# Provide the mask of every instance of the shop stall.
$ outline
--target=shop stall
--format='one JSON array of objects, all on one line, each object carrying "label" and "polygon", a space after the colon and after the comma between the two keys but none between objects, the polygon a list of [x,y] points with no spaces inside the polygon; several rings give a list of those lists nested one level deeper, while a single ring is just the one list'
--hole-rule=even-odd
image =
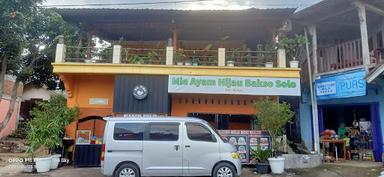
[{"label": "shop stall", "polygon": [[78,167],[96,167],[100,166],[100,161],[102,146],[102,139],[105,122],[101,117],[93,116],[85,118],[79,120],[77,125],[75,145],[74,154],[74,165]]}]

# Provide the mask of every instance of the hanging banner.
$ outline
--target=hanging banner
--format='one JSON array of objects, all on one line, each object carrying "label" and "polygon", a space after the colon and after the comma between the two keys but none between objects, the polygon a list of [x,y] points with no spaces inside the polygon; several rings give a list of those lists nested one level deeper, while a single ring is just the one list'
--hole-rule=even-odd
[{"label": "hanging banner", "polygon": [[168,82],[168,93],[188,93],[211,94],[223,94],[246,95],[270,95],[293,96],[300,96],[300,78],[270,78],[242,77],[230,77],[208,76],[196,76],[174,75],[170,75]]},{"label": "hanging banner", "polygon": [[316,88],[316,94],[318,99],[321,100],[337,98],[346,98],[351,97],[362,96],[366,95],[366,80],[363,78],[366,76],[366,72],[363,68],[358,70],[351,71],[349,72],[345,72],[338,74],[331,75],[327,76],[323,76],[315,82]]}]

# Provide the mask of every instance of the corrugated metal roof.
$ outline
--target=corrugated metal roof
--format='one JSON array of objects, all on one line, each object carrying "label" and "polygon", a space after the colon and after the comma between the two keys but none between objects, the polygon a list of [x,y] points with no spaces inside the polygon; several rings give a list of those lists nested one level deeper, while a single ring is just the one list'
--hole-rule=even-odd
[{"label": "corrugated metal roof", "polygon": [[180,39],[191,40],[189,39],[209,40],[218,39],[223,36],[230,35],[233,40],[242,39],[246,39],[254,41],[266,39],[271,40],[272,32],[281,26],[282,22],[290,17],[295,10],[294,8],[272,9],[257,9],[253,8],[244,10],[171,10],[147,9],[117,9],[103,8],[101,9],[55,9],[66,21],[76,24],[81,24],[89,29],[93,29],[96,33],[105,39],[118,40],[121,36],[128,40],[164,40],[168,39],[171,26],[175,25],[182,29],[182,33],[180,35]]}]

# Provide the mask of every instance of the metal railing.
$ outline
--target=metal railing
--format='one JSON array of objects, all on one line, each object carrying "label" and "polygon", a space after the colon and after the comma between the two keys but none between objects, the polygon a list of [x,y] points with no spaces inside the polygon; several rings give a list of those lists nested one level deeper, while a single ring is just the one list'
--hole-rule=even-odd
[{"label": "metal railing", "polygon": [[164,49],[156,49],[136,48],[122,48],[121,53],[121,63],[134,64],[149,64],[160,65],[164,65],[166,61],[166,50]]},{"label": "metal railing", "polygon": [[230,49],[226,51],[226,62],[231,61],[233,62],[235,66],[259,67],[264,67],[266,63],[271,62],[272,62],[276,63],[277,59],[277,51],[257,51],[245,50],[247,51],[234,49]]},{"label": "metal railing", "polygon": [[68,62],[75,62],[96,63],[112,63],[113,52],[113,48],[111,47],[104,48],[98,47],[84,47],[70,46],[66,46],[66,50],[65,55],[66,53],[65,61]]},{"label": "metal railing", "polygon": [[176,64],[178,62],[184,62],[184,64],[188,65],[188,64],[196,66],[217,66],[218,64],[218,51],[216,50],[200,50],[202,49],[196,50],[191,50],[189,49],[187,50],[180,49],[176,51],[175,52],[174,56]]}]

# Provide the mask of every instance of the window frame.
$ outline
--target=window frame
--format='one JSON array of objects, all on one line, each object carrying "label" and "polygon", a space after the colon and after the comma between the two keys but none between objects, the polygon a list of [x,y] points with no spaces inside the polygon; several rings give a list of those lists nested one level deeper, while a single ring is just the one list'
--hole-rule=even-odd
[{"label": "window frame", "polygon": [[[180,140],[180,134],[181,136],[180,127],[180,123],[176,122],[150,122],[146,125],[145,129],[143,142],[144,141],[151,141],[168,142],[176,142]],[[156,140],[150,139],[151,127],[151,125],[176,125],[177,127],[177,139],[175,140]]]},{"label": "window frame", "polygon": [[[195,122],[186,122],[185,125],[186,133],[188,140],[192,141],[203,142],[209,142],[214,143],[218,142],[218,141],[214,133],[205,125],[201,123]],[[188,133],[188,125],[195,125],[199,126],[208,131],[211,135],[211,141],[201,140],[197,140],[191,139]]]}]

